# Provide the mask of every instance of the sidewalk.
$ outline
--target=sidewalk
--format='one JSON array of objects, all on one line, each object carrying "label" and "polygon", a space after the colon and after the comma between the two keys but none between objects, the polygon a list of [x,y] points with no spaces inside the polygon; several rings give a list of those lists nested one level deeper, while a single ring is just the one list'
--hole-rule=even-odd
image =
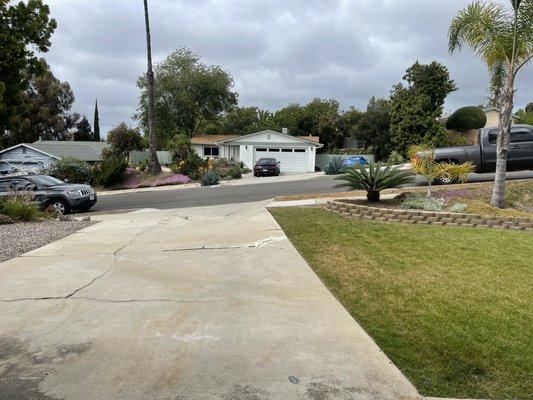
[{"label": "sidewalk", "polygon": [[266,209],[266,202],[162,211],[146,209],[131,213],[97,216],[100,222],[71,236],[0,265],[0,394],[7,399],[99,400],[103,399],[154,400],[275,400],[420,399],[415,389],[328,291],[291,244]]}]

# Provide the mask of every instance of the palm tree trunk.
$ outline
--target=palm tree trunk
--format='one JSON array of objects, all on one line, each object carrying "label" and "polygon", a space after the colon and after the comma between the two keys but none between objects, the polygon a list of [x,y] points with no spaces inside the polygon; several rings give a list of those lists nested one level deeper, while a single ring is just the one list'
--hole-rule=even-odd
[{"label": "palm tree trunk", "polygon": [[495,176],[493,192],[491,200],[491,205],[495,207],[504,208],[505,206],[505,185],[506,171],[510,138],[512,118],[514,87],[514,75],[511,73],[501,100],[502,108],[500,115],[500,129],[497,140],[497,144],[496,155],[497,155]]},{"label": "palm tree trunk", "polygon": [[152,65],[151,44],[151,38],[149,21],[148,6],[147,0],[144,0],[145,23],[146,29],[147,53],[147,78],[148,100],[148,123],[149,145],[149,149],[150,155],[149,159],[150,167],[150,172],[153,174],[157,174],[162,171],[157,156],[157,140],[155,130],[155,89],[154,74]]}]

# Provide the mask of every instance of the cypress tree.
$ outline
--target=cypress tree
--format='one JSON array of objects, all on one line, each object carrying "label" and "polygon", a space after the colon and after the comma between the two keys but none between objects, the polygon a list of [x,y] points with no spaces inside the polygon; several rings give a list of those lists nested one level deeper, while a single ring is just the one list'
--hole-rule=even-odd
[{"label": "cypress tree", "polygon": [[94,127],[93,140],[94,141],[99,141],[101,140],[100,135],[99,118],[98,107],[97,98],[95,102],[94,118],[93,129]]}]

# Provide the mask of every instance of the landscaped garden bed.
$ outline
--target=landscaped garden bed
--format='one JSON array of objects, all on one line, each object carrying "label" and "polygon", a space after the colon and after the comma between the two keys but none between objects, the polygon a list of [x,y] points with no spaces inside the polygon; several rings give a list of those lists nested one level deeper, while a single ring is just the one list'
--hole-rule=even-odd
[{"label": "landscaped garden bed", "polygon": [[294,245],[329,289],[391,359],[415,385],[421,394],[428,396],[463,398],[506,398],[527,399],[533,391],[533,384],[530,378],[533,368],[530,345],[533,302],[531,294],[532,279],[533,235],[518,231],[460,228],[446,229],[441,227],[379,223],[344,218],[323,208],[275,208],[271,212]]}]

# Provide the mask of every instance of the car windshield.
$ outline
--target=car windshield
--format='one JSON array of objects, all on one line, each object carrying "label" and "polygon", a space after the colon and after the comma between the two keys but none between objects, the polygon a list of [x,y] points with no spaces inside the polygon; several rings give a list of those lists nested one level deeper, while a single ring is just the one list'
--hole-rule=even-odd
[{"label": "car windshield", "polygon": [[259,159],[257,163],[259,165],[276,165],[277,163],[276,159],[270,158],[268,159]]},{"label": "car windshield", "polygon": [[38,186],[49,187],[64,184],[64,182],[60,180],[50,176],[32,176],[34,177],[29,178],[32,182]]}]

